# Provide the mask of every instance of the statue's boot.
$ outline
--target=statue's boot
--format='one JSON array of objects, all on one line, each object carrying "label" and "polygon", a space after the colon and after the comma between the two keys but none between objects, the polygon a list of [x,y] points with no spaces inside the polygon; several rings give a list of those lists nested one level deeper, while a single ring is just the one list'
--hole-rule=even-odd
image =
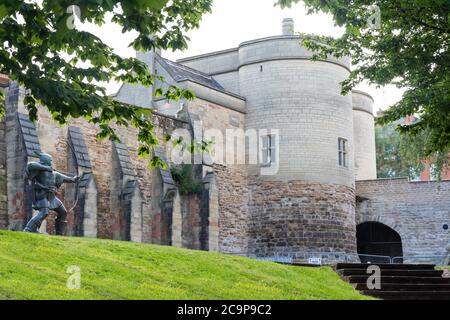
[{"label": "statue's boot", "polygon": [[54,211],[57,213],[57,217],[55,223],[55,227],[56,235],[62,235],[62,236],[66,235],[67,225],[67,211],[63,204]]},{"label": "statue's boot", "polygon": [[37,233],[42,223],[47,217],[49,212],[48,208],[44,208],[40,210],[38,214],[33,217],[27,224],[24,230],[24,232],[26,232]]}]

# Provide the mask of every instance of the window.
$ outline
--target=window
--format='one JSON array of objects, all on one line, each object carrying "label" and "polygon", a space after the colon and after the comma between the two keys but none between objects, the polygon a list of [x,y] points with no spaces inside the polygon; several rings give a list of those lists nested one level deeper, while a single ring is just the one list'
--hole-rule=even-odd
[{"label": "window", "polygon": [[267,135],[262,137],[262,149],[261,147],[262,155],[262,165],[269,165],[276,162],[276,149],[275,151],[276,145],[276,136],[274,135]]},{"label": "window", "polygon": [[347,167],[348,165],[348,160],[347,153],[348,155],[347,144],[347,140],[342,138],[339,138],[338,141],[338,148],[339,164],[340,166]]}]

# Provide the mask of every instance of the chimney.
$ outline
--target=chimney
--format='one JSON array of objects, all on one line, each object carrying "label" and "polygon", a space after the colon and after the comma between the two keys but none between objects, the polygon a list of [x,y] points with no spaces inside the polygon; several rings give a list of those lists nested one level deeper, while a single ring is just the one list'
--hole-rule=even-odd
[{"label": "chimney", "polygon": [[[151,86],[150,88],[146,88],[142,86],[138,86],[133,89],[135,93],[135,100],[134,104],[144,107],[152,108],[153,106],[154,91],[155,87]],[[147,64],[149,71],[153,74],[155,74],[156,59],[156,55],[161,56],[161,48],[154,48],[145,52],[140,51],[136,51],[136,58],[141,61]]]},{"label": "chimney", "polygon": [[294,35],[294,20],[291,18],[284,18],[282,24],[282,34],[285,35]]},{"label": "chimney", "polygon": [[0,87],[3,87],[8,85],[9,81],[10,81],[8,76],[4,74],[1,74],[0,72]]},{"label": "chimney", "polygon": [[[145,63],[149,66],[149,69],[153,72],[155,61],[155,54],[161,56],[162,53],[160,48],[153,48],[152,50],[144,52],[140,51],[136,51],[136,58],[141,61]],[[150,36],[149,39],[152,40],[154,36]]]}]

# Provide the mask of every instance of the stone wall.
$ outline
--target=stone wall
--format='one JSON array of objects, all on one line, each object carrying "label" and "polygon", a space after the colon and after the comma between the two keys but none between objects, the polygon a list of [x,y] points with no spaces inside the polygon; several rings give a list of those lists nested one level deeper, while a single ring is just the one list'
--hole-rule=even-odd
[{"label": "stone wall", "polygon": [[83,134],[80,128],[72,126],[68,128],[68,143],[69,149],[67,153],[67,167],[69,172],[76,173],[81,176],[80,181],[76,184],[66,184],[64,189],[66,201],[73,200],[73,203],[66,203],[69,207],[67,235],[72,236],[78,236],[97,237],[97,230],[98,194],[94,177],[92,173],[92,167],[87,147],[85,143]]},{"label": "stone wall", "polygon": [[[356,193],[358,197],[356,209],[356,218],[357,224],[373,221],[382,223],[398,232],[401,237],[403,246],[403,252],[405,256],[432,255],[440,255],[449,254],[450,244],[450,230],[445,230],[443,225],[450,225],[450,181],[443,181],[439,186],[434,182],[409,182],[407,178],[399,179],[386,179],[359,181],[356,184]],[[440,262],[431,258],[428,262]],[[417,262],[426,262],[424,259]]]},{"label": "stone wall", "polygon": [[[6,127],[6,137],[0,140],[0,148],[6,143],[7,150],[8,218],[8,228],[21,231],[31,215],[31,205],[24,178],[24,171],[27,161],[36,160],[31,158],[32,153],[29,149],[35,145],[43,151],[47,152],[54,157],[54,165],[60,171],[73,175],[77,174],[73,161],[72,151],[69,146],[68,127],[73,126],[79,128],[86,144],[87,154],[91,160],[92,183],[86,180],[86,186],[93,183],[91,192],[81,195],[85,198],[76,206],[86,203],[96,204],[95,217],[89,216],[89,220],[84,225],[89,228],[89,236],[96,235],[101,238],[118,238],[114,234],[119,221],[118,216],[119,212],[114,208],[111,196],[120,197],[126,188],[122,185],[115,187],[114,162],[112,141],[106,140],[101,141],[96,138],[97,128],[81,119],[71,119],[68,125],[60,126],[54,122],[49,113],[42,107],[39,112],[39,119],[35,127],[36,136],[28,134],[25,136],[23,130],[29,131],[28,127],[21,127],[18,114],[26,112],[21,101],[23,95],[19,89],[12,83],[9,97],[8,112],[4,123]],[[159,214],[160,201],[154,204],[152,200],[155,196],[155,190],[163,186],[154,186],[153,181],[155,171],[148,168],[148,159],[140,158],[137,153],[138,143],[136,137],[137,131],[133,128],[121,128],[116,129],[124,145],[128,148],[132,168],[136,175],[136,186],[139,186],[139,192],[130,194],[129,200],[131,206],[138,207],[140,203],[135,199],[139,194],[142,198],[142,221],[135,214],[131,218],[135,223],[142,222],[142,228],[136,227],[131,229],[133,239],[142,238],[146,242],[152,242],[158,235],[153,234],[152,219]],[[171,132],[176,128],[182,127],[190,129],[186,122],[172,118],[155,114],[153,120],[157,127],[157,135],[161,138],[166,133]],[[66,185],[60,190],[58,195],[69,209],[75,202],[73,189]],[[79,223],[72,212],[68,215],[69,231],[74,230],[74,223]],[[54,233],[54,217],[53,213],[48,219],[47,232]],[[37,143],[24,141],[24,137],[28,139],[35,139]],[[5,220],[0,211],[0,223]],[[95,231],[91,224],[96,221]],[[2,153],[0,149],[0,167]],[[0,227],[6,227],[4,222]],[[2,131],[0,125],[0,139]]]},{"label": "stone wall", "polygon": [[291,254],[301,259],[311,253],[311,257],[323,257],[328,261],[351,261],[356,260],[355,199],[354,189],[346,186],[309,183],[302,181],[264,181],[257,177],[250,177],[249,189],[251,197],[249,207],[249,253],[258,256],[270,256],[280,254]]},{"label": "stone wall", "polygon": [[248,226],[249,222],[248,211],[248,188],[247,173],[244,166],[227,166],[215,164],[214,171],[216,175],[218,204],[219,207],[218,212],[219,247],[219,252],[233,253],[240,254],[248,252]]},{"label": "stone wall", "polygon": [[[7,190],[7,180],[6,163],[7,159],[6,148],[6,143],[5,139],[6,133],[6,125],[5,120],[3,117],[0,121],[0,229],[5,229],[8,225],[8,213]],[[8,88],[4,88],[0,86],[0,91],[6,96]]]},{"label": "stone wall", "polygon": [[190,249],[201,249],[202,247],[200,236],[201,232],[202,223],[200,215],[201,204],[200,199],[198,195],[182,195],[180,200],[181,200],[182,231],[182,247]]},{"label": "stone wall", "polygon": [[[6,165],[8,212],[8,229],[15,230],[21,230],[25,227],[25,223],[32,217],[31,200],[31,194],[24,175],[27,161],[32,160],[33,152],[35,148],[39,149],[39,145],[36,141],[37,137],[36,129],[34,125],[28,122],[25,127],[21,125],[26,121],[18,111],[24,111],[22,100],[25,91],[14,82],[10,84],[5,102],[6,114],[4,119],[6,130],[3,142],[6,144]],[[25,139],[30,140],[34,139],[34,143],[30,141],[27,146]]]},{"label": "stone wall", "polygon": [[217,74],[212,74],[217,81],[228,91],[238,94],[240,93],[239,82],[239,75],[237,71],[230,71],[232,72],[228,72]]},{"label": "stone wall", "polygon": [[7,179],[6,162],[7,160],[5,134],[6,136],[6,124],[3,118],[0,122],[0,229],[6,229],[8,226],[8,212],[7,189]]},{"label": "stone wall", "polygon": [[353,114],[354,142],[355,172],[355,176],[356,180],[361,180],[376,179],[377,177],[376,160],[375,129],[373,111],[373,98],[364,92],[355,90],[352,92]]},{"label": "stone wall", "polygon": [[[177,62],[210,75],[216,76],[220,74],[231,73],[236,73],[233,77],[237,78],[237,73],[239,65],[239,56],[238,47],[233,49],[225,50],[178,60]],[[235,83],[225,81],[225,83],[220,82],[226,89],[239,94],[239,89]]]},{"label": "stone wall", "polygon": [[[241,67],[239,72],[241,93],[247,100],[246,128],[260,130],[279,130],[279,161],[275,164],[279,167],[275,175],[266,175],[267,180],[288,180],[292,179],[327,184],[338,184],[354,187],[353,142],[353,119],[351,95],[344,96],[340,95],[340,82],[348,76],[348,71],[345,67],[328,62],[314,62],[301,58],[283,59],[278,60],[267,60],[254,64],[249,64]],[[347,139],[347,161],[346,166],[339,165],[338,156],[338,138]],[[256,175],[260,170],[260,165],[250,172]],[[258,52],[250,49],[246,56],[250,57],[251,52],[256,56]],[[275,50],[274,46],[278,41],[270,44],[270,50]]]},{"label": "stone wall", "polygon": [[245,137],[244,132],[245,116],[243,112],[224,107],[201,99],[197,99],[189,103],[188,108],[189,112],[196,117],[201,124],[201,129],[206,140],[214,140],[211,152],[212,157],[206,156],[203,160],[203,176],[213,172],[214,179],[208,179],[211,187],[208,191],[209,197],[209,238],[218,240],[209,242],[209,250],[216,250],[229,253],[242,253],[247,251],[247,209],[248,199],[247,176],[245,163]]}]

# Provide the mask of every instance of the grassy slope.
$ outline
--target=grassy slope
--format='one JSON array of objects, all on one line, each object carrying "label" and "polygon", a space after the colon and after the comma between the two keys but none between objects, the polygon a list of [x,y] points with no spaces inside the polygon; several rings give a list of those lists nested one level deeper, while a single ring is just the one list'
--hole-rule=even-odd
[{"label": "grassy slope", "polygon": [[[168,247],[113,241],[78,238],[63,238],[4,231],[0,231],[0,299],[361,299],[365,298],[344,282],[329,268],[306,268],[286,266],[243,258],[211,253],[179,249]],[[69,265],[78,265],[81,269],[81,290],[70,290],[66,288],[66,282],[69,276],[66,272]]]}]

